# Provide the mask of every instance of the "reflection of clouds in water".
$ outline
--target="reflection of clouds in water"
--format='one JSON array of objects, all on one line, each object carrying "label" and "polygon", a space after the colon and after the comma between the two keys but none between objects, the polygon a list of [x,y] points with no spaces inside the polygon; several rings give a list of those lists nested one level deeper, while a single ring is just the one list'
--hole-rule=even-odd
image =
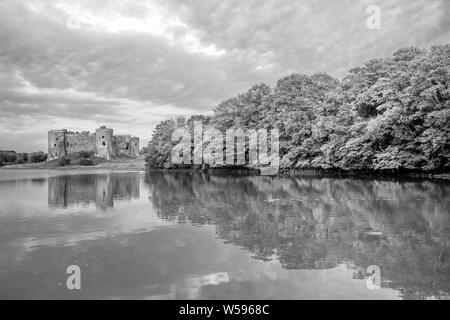
[{"label": "reflection of clouds in water", "polygon": [[[146,299],[151,299],[155,300],[164,299],[197,299],[201,298],[201,293],[202,289],[206,286],[217,286],[224,283],[228,283],[230,281],[228,273],[224,272],[219,272],[200,276],[189,276],[185,279],[179,283],[175,284],[170,284],[168,287],[169,291],[165,294],[159,294],[143,297]],[[160,289],[159,286],[149,286],[146,288],[150,291],[157,289]]]},{"label": "reflection of clouds in water", "polygon": [[[330,269],[320,270],[293,270],[287,273],[274,263],[270,264],[248,260],[248,267],[244,269],[231,269],[226,272],[220,272],[198,276],[190,276],[178,283],[164,286],[167,292],[163,294],[145,296],[146,299],[213,299],[227,297],[232,297],[236,299],[246,299],[248,295],[255,296],[261,299],[309,299],[313,297],[319,299],[347,298],[360,299],[364,298],[379,299],[399,299],[399,293],[389,288],[383,288],[379,290],[368,290],[366,285],[365,278],[346,281],[352,278],[353,270],[348,268],[344,263]],[[161,287],[147,287],[148,291],[161,289]]]},{"label": "reflection of clouds in water", "polygon": [[[20,260],[24,258],[33,251],[44,247],[75,246],[85,241],[92,241],[114,237],[121,234],[148,232],[173,225],[173,222],[161,220],[149,213],[149,208],[148,204],[137,206],[133,206],[133,210],[128,210],[127,205],[123,208],[118,207],[114,213],[106,216],[100,214],[88,215],[75,213],[71,216],[63,217],[59,216],[59,222],[49,227],[45,233],[40,233],[38,236],[22,238],[9,242],[10,247],[15,247],[19,249],[16,253],[16,259]],[[27,223],[39,224],[43,225],[48,223],[47,219],[28,219]],[[55,219],[56,217],[50,218]]]},{"label": "reflection of clouds in water", "polygon": [[226,283],[230,281],[228,274],[225,272],[217,272],[219,273],[214,273],[202,276],[192,276],[185,279],[183,284],[181,284],[180,288],[177,293],[188,299],[193,299],[198,298],[203,287],[206,286],[218,285],[224,283]]}]

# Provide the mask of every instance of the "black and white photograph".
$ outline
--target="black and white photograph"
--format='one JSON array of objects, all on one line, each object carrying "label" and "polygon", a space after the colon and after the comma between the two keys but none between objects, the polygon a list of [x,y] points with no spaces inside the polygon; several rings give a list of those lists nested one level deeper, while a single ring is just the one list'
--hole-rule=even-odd
[{"label": "black and white photograph", "polygon": [[0,300],[147,300],[179,303],[165,310],[180,319],[211,319],[237,315],[264,318],[276,315],[276,301],[327,300],[450,300],[450,0],[0,0]]}]

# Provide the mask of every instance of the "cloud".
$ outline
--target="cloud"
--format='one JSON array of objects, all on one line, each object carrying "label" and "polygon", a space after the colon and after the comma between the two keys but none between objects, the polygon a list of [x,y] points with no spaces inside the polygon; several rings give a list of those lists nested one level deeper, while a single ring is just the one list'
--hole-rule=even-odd
[{"label": "cloud", "polygon": [[[310,73],[327,72],[336,77],[343,77],[347,70],[371,58],[390,56],[397,48],[413,45],[424,47],[434,44],[450,42],[448,15],[450,6],[445,0],[347,1],[281,1],[233,0],[185,1],[181,4],[175,0],[136,1],[96,0],[90,1],[57,0],[10,1],[0,3],[0,149],[14,149],[22,151],[45,149],[46,133],[49,129],[66,127],[70,129],[91,130],[104,123],[120,131],[140,135],[145,145],[155,125],[161,120],[174,115],[210,112],[219,102],[247,89],[256,83],[274,84],[277,79],[291,72]],[[366,29],[366,7],[371,4],[380,5],[382,12],[382,29],[375,31]],[[4,139],[15,135],[22,138]]]}]

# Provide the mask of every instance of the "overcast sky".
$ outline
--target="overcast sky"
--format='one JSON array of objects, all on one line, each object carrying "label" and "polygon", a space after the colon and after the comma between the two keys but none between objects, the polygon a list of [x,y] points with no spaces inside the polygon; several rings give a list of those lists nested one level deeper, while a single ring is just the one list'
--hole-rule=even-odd
[{"label": "overcast sky", "polygon": [[[425,48],[431,45],[450,42],[450,1],[446,0],[346,0],[304,0],[216,0],[180,1],[170,0],[142,1],[71,0],[12,1],[0,0],[0,149],[10,149],[18,151],[47,151],[47,130],[62,128],[73,130],[92,130],[104,124],[115,129],[116,133],[131,133],[140,137],[142,146],[147,143],[156,124],[166,118],[183,114],[208,113],[221,101],[248,89],[251,85],[262,82],[272,85],[281,77],[292,72],[307,73],[326,72],[340,79],[351,68],[371,58],[389,56],[398,48],[413,45]],[[382,11],[381,30],[369,30],[366,26],[366,8],[371,4],[378,4]]]}]

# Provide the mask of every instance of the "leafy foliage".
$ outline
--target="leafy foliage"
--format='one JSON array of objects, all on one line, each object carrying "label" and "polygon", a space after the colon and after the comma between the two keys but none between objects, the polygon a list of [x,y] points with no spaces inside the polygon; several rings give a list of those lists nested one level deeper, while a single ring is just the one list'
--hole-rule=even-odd
[{"label": "leafy foliage", "polygon": [[81,151],[80,152],[80,156],[81,158],[92,159],[94,156],[94,152],[92,151],[87,151],[83,150]]},{"label": "leafy foliage", "polygon": [[[350,70],[347,76],[341,81],[323,73],[310,76],[294,73],[279,80],[273,88],[263,84],[255,85],[246,92],[218,104],[208,121],[223,133],[229,128],[256,129],[263,128],[270,129],[276,127],[280,130],[280,163],[283,168],[395,170],[410,169],[427,171],[432,170],[448,171],[450,167],[450,45],[439,45],[426,50],[411,47],[398,50],[391,58],[370,60],[361,66]],[[157,126],[148,147],[147,160],[152,167],[171,168],[170,156],[172,147],[171,134],[178,127],[188,125],[194,121],[192,117],[166,120]]]},{"label": "leafy foliage", "polygon": [[47,154],[44,153],[40,151],[39,152],[31,153],[30,157],[30,161],[33,163],[35,163],[42,162],[47,160]]},{"label": "leafy foliage", "polygon": [[80,165],[83,166],[93,166],[94,164],[93,160],[90,158],[81,158],[80,161]]},{"label": "leafy foliage", "polygon": [[71,163],[71,159],[68,157],[64,156],[58,159],[58,165],[61,166],[69,166]]},{"label": "leafy foliage", "polygon": [[0,160],[4,163],[14,163],[17,159],[18,157],[16,152],[12,151],[6,151],[0,150]]}]

